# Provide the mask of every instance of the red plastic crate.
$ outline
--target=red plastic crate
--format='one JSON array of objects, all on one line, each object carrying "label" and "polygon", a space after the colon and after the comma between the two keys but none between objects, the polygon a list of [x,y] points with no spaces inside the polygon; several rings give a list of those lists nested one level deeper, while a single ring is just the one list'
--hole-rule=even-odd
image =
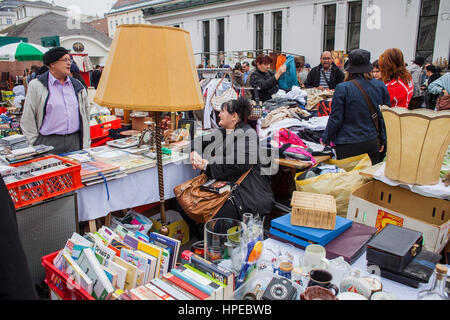
[{"label": "red plastic crate", "polygon": [[15,182],[10,183],[6,185],[16,209],[31,204],[69,192],[83,187],[80,174],[81,166],[80,164],[55,155],[50,155],[50,156],[39,158],[24,162],[11,165],[15,167],[42,160],[52,158],[56,158],[72,166],[49,173]]},{"label": "red plastic crate", "polygon": [[58,269],[53,265],[53,261],[59,251],[57,251],[41,258],[42,265],[45,269],[46,274],[45,283],[60,297],[64,300],[96,300],[78,285],[63,272]]},{"label": "red plastic crate", "polygon": [[118,118],[117,119],[112,121],[99,124],[90,126],[90,132],[91,140],[94,139],[102,138],[107,137],[109,133],[108,131],[111,129],[117,129],[121,128],[121,120],[122,119]]}]

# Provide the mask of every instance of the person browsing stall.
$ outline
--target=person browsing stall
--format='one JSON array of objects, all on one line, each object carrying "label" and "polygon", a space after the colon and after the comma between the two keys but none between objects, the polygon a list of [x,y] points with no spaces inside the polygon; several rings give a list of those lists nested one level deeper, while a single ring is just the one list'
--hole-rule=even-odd
[{"label": "person browsing stall", "polygon": [[[214,218],[229,218],[242,220],[242,212],[249,212],[262,217],[270,213],[274,202],[274,198],[270,184],[269,176],[262,174],[258,148],[258,140],[256,131],[244,122],[252,112],[250,102],[246,97],[241,97],[237,100],[232,100],[223,104],[219,115],[219,128],[215,135],[213,141],[202,143],[201,150],[197,145],[191,153],[190,157],[193,168],[204,171],[210,179],[222,180],[234,183],[251,168],[250,172],[237,190],[235,201],[227,201]],[[211,155],[205,152],[213,147],[214,151]]]},{"label": "person browsing stall", "polygon": [[[328,145],[332,142],[336,145],[335,149],[338,160],[367,153],[373,164],[380,162],[380,152],[382,152],[386,143],[386,130],[382,114],[379,105],[390,105],[390,101],[389,94],[384,84],[377,80],[373,79],[371,72],[373,67],[370,62],[370,52],[362,49],[356,49],[349,53],[349,57],[344,67],[347,74],[345,81],[336,87],[332,101],[331,111],[327,125],[322,137],[322,144]],[[379,127],[379,134],[375,126],[369,106],[366,102],[363,91],[366,93],[373,105],[378,119]],[[361,86],[362,92],[357,86]],[[357,83],[352,82],[354,79]]]},{"label": "person browsing stall", "polygon": [[383,81],[386,85],[387,89],[389,93],[392,107],[399,107],[408,108],[410,102],[413,95],[413,89],[412,77],[405,64],[402,51],[397,48],[390,48],[380,55],[379,60],[379,64]]},{"label": "person browsing stall", "polygon": [[270,70],[270,66],[273,60],[270,56],[263,54],[259,54],[256,59],[256,69],[251,73],[250,78],[250,83],[252,87],[258,90],[259,100],[263,102],[272,98],[272,95],[278,91],[278,81],[281,76],[286,72],[286,65],[283,64],[275,74]]},{"label": "person browsing stall", "polygon": [[379,65],[379,61],[377,60],[375,60],[372,64],[373,68],[372,73],[372,75],[374,79],[382,81],[382,77],[381,72]]},{"label": "person browsing stall", "polygon": [[52,153],[57,154],[70,152],[90,147],[91,141],[90,137],[89,106],[87,98],[87,92],[80,82],[70,76],[72,62],[68,50],[62,47],[55,47],[45,53],[43,58],[44,64],[49,70],[30,82],[25,102],[21,125],[22,130],[31,145],[38,145],[42,144],[55,147]]},{"label": "person browsing stall", "polygon": [[321,54],[320,60],[320,64],[317,66],[311,69],[304,84],[306,88],[316,88],[321,90],[330,89],[334,90],[338,84],[344,81],[345,76],[341,69],[335,65],[332,61],[332,56],[330,51],[326,51]]}]

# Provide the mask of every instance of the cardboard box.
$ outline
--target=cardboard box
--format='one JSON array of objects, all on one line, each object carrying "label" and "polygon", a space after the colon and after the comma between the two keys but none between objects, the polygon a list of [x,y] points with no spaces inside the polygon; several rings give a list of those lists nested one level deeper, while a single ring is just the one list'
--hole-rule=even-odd
[{"label": "cardboard box", "polygon": [[[169,237],[176,239],[181,241],[181,245],[184,245],[189,242],[190,237],[189,236],[189,228],[186,222],[177,211],[171,210],[166,210],[166,222],[169,229]],[[149,218],[152,220],[153,224],[151,231],[155,232],[159,230],[161,226],[160,214],[159,213]]]},{"label": "cardboard box", "polygon": [[450,202],[442,199],[421,196],[406,189],[399,187],[390,186],[379,181],[374,180],[359,188],[351,194],[347,214],[348,219],[374,227],[380,230],[388,223],[422,232],[424,239],[424,248],[439,254],[448,242],[450,229]]}]

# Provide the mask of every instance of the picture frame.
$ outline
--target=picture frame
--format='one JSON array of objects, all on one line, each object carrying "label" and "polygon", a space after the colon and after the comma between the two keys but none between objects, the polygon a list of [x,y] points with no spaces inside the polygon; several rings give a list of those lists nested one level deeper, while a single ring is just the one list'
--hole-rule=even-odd
[{"label": "picture frame", "polygon": [[191,141],[194,138],[195,134],[195,120],[180,119],[178,122],[178,126],[177,129],[188,129],[189,133],[189,137]]}]

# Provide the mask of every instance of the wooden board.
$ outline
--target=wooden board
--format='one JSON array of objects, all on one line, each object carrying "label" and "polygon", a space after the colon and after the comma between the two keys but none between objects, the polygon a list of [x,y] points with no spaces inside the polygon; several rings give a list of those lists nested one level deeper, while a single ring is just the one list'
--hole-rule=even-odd
[{"label": "wooden board", "polygon": [[[280,159],[275,159],[275,160],[279,165],[292,168],[301,170],[304,169],[308,168],[311,166],[310,162],[298,160]],[[331,159],[331,156],[316,156],[318,157],[314,157],[317,163],[323,162],[327,160]]]}]

